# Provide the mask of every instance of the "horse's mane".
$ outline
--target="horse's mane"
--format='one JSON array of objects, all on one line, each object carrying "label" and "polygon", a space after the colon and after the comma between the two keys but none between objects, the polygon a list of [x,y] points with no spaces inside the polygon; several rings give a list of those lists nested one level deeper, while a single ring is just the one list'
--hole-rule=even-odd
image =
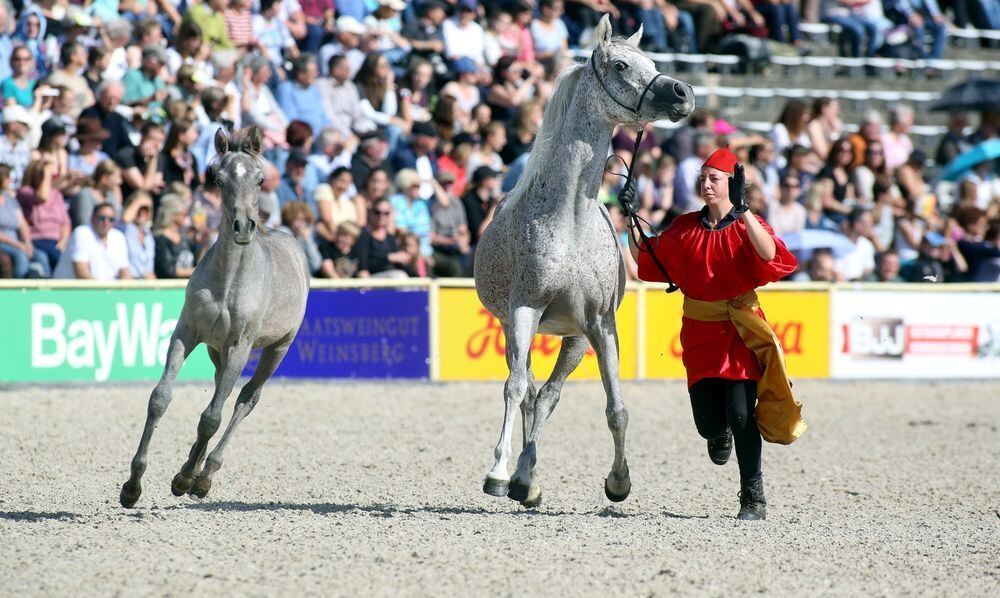
[{"label": "horse's mane", "polygon": [[548,171],[550,163],[556,156],[555,147],[572,99],[585,68],[585,64],[575,64],[562,71],[557,79],[554,90],[545,107],[543,118],[532,147],[530,156],[516,185],[510,192],[505,202],[508,209],[516,205],[534,184],[541,173]]},{"label": "horse's mane", "polygon": [[[229,152],[242,152],[259,159],[260,133],[256,126],[242,128],[236,131],[229,136]],[[254,135],[257,136],[256,140],[253,139]],[[256,150],[254,144],[256,144]]]}]

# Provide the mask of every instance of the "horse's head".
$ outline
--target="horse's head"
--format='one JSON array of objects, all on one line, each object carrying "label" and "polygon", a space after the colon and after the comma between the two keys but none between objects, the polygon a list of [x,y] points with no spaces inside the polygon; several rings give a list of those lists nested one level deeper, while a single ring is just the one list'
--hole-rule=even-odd
[{"label": "horse's head", "polygon": [[691,86],[658,72],[654,63],[639,50],[638,45],[642,37],[642,27],[633,35],[626,39],[612,40],[610,19],[605,14],[595,31],[596,44],[587,67],[603,89],[610,101],[604,103],[607,119],[616,124],[622,123],[637,124],[667,118],[675,122],[689,115],[694,108],[695,102]]},{"label": "horse's head", "polygon": [[234,234],[234,240],[241,245],[249,244],[253,240],[254,234],[260,230],[259,221],[258,197],[263,178],[263,170],[258,158],[261,146],[261,131],[256,127],[250,127],[237,133],[231,138],[220,128],[215,135],[215,148],[218,155],[216,163],[210,169],[221,192],[226,219],[224,226]]}]

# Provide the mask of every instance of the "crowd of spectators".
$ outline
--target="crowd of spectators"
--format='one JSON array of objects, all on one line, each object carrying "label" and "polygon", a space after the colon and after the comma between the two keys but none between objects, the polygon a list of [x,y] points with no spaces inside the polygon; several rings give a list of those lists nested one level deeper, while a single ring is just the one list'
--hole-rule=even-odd
[{"label": "crowd of spectators", "polygon": [[[990,29],[1000,26],[991,0],[833,0],[819,4],[810,0],[516,0],[92,0],[0,0],[0,277],[115,278],[187,278],[214,241],[224,216],[220,191],[209,175],[216,131],[254,125],[264,131],[264,179],[259,200],[262,221],[291,234],[301,243],[315,277],[469,276],[476,243],[525,162],[556,76],[569,59],[567,50],[589,44],[600,15],[608,12],[624,32],[644,24],[644,50],[711,53],[729,35],[768,37],[808,53],[798,33],[799,17],[839,23],[847,52],[875,54],[887,48],[892,28],[862,26],[855,44],[851,20],[878,19],[927,34],[909,36],[931,57],[943,47],[938,31],[952,18]],[[914,151],[907,134],[913,112],[900,105],[887,116],[871,113],[854,135],[845,135],[835,100],[819,99],[812,105],[789,101],[770,136],[747,135],[702,109],[669,135],[646,134],[637,173],[644,217],[662,228],[677,214],[700,206],[692,186],[702,162],[720,144],[730,144],[750,167],[753,206],[783,237],[814,228],[840,236],[829,247],[803,246],[804,270],[795,276],[819,280],[997,280],[1000,186],[992,163],[975,168],[960,182],[955,203],[943,205],[928,184],[924,155]],[[997,137],[1000,115],[987,112],[971,139],[960,121],[942,142],[941,156],[953,156],[973,143]],[[608,175],[600,191],[624,235],[624,223],[615,206],[620,178]],[[636,130],[620,129],[611,149],[629,159]]]}]

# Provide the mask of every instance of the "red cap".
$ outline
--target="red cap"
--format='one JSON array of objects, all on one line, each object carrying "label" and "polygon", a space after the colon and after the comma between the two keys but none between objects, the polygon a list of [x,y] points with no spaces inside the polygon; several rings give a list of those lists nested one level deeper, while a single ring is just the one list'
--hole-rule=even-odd
[{"label": "red cap", "polygon": [[737,162],[737,157],[726,146],[715,151],[702,166],[704,167],[711,167],[727,173],[731,175],[734,174],[734,168]]}]

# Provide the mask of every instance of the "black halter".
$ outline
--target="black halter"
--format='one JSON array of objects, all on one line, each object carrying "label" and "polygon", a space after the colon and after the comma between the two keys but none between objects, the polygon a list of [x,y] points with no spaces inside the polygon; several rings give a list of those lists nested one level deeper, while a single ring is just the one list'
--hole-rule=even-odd
[{"label": "black halter", "polygon": [[[619,196],[619,203],[623,213],[629,221],[628,227],[633,241],[640,250],[648,253],[668,285],[667,293],[678,290],[667,270],[656,255],[654,247],[640,226],[640,221],[652,229],[651,224],[643,219],[628,205]],[[658,73],[646,85],[635,108],[628,106],[617,99],[608,88],[596,67],[596,52],[591,54],[590,64],[596,78],[609,97],[618,105],[638,115],[645,97],[652,85],[662,74]],[[626,176],[612,171],[605,164],[605,170],[615,175],[625,178],[625,185],[623,189],[632,185],[633,173],[640,146],[644,133],[644,123],[639,124],[630,165],[625,165],[624,161],[618,154],[609,157],[608,161],[618,158],[626,168]]]},{"label": "black halter", "polygon": [[662,74],[658,73],[648,82],[639,98],[638,102],[635,108],[630,107],[617,99],[608,88],[596,67],[596,51],[591,54],[590,64],[595,76],[609,97],[618,105],[638,115],[645,97],[652,85]]}]

